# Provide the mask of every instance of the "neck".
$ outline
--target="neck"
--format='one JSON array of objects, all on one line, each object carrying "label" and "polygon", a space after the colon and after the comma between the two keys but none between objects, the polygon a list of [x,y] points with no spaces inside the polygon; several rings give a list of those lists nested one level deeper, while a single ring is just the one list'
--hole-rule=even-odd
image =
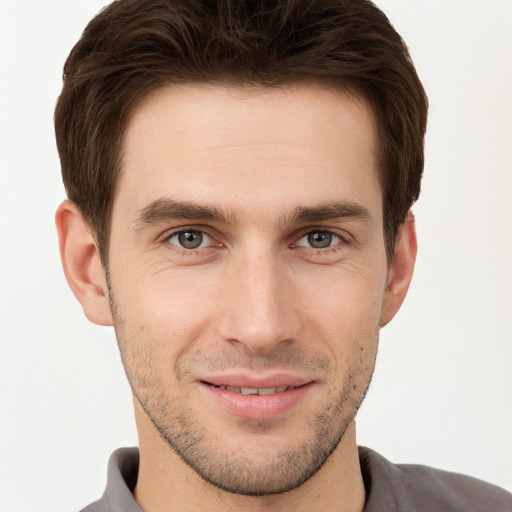
[{"label": "neck", "polygon": [[360,467],[355,435],[355,422],[350,424],[339,445],[319,471],[305,483],[296,489],[287,493],[264,496],[247,496],[234,494],[223,491],[206,482],[199,476],[174,453],[160,436],[140,406],[136,402],[136,418],[140,444],[140,459],[139,474],[134,496],[140,507],[146,512],[193,512],[205,510],[212,512],[243,510],[249,512],[263,511],[296,512],[361,512],[364,506],[365,492]]}]

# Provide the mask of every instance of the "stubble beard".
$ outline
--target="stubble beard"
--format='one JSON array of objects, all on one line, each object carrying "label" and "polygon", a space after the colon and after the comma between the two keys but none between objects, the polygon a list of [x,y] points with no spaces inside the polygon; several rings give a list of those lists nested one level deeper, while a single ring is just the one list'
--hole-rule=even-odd
[{"label": "stubble beard", "polygon": [[291,449],[284,451],[277,448],[270,454],[262,454],[264,450],[266,426],[264,422],[248,421],[242,426],[250,436],[261,437],[261,451],[257,449],[245,449],[242,445],[239,450],[231,452],[213,448],[209,434],[194,416],[191,409],[184,406],[174,416],[164,415],[157,404],[165,400],[162,396],[157,400],[135,395],[142,407],[162,438],[175,453],[205,481],[224,491],[247,496],[261,496],[284,493],[298,488],[318,472],[338,446],[364,397],[364,393],[356,404],[351,397],[343,393],[337,403],[331,403],[325,412],[316,416],[314,421],[315,427],[314,432],[310,439]]},{"label": "stubble beard", "polygon": [[[112,310],[115,318],[116,334],[125,370],[133,393],[150,420],[170,449],[175,453],[205,481],[224,491],[245,496],[261,496],[285,493],[301,486],[319,471],[339,445],[348,427],[354,418],[367,392],[374,370],[378,341],[378,330],[366,334],[357,344],[352,363],[341,383],[332,387],[330,395],[323,408],[313,419],[304,417],[304,422],[311,425],[309,438],[293,448],[265,450],[265,435],[269,425],[262,421],[246,421],[241,426],[247,434],[261,441],[261,448],[249,448],[243,446],[231,451],[214,447],[211,433],[201,424],[200,415],[194,413],[187,396],[181,396],[179,409],[166,394],[155,370],[155,360],[147,348],[134,348],[145,345],[137,341],[137,336],[131,336],[119,316],[111,298]],[[318,367],[328,375],[332,370],[332,363],[326,355],[313,358],[303,352],[290,355],[292,362],[300,359]],[[363,353],[368,350],[374,353],[363,357]],[[286,356],[282,354],[277,358],[281,360]],[[275,361],[267,366],[273,368]],[[251,366],[246,363],[243,367]]]}]

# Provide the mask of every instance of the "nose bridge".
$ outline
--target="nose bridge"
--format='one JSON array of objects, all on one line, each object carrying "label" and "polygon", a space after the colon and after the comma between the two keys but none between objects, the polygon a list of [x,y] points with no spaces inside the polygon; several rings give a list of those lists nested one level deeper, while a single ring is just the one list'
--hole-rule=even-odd
[{"label": "nose bridge", "polygon": [[273,349],[277,344],[295,339],[299,323],[293,308],[292,291],[284,263],[277,253],[264,244],[253,244],[241,251],[232,261],[230,271],[230,295],[227,307],[223,314],[224,318],[224,328],[223,337],[231,341],[239,342],[247,346],[252,352],[265,353]]}]

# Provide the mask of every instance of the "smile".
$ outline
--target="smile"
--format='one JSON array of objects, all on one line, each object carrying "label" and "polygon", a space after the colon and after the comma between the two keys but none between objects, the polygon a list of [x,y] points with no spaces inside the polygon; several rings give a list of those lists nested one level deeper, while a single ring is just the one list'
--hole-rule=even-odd
[{"label": "smile", "polygon": [[295,388],[295,386],[285,386],[262,388],[254,388],[240,387],[225,385],[212,385],[217,388],[223,389],[237,393],[240,393],[244,395],[270,395],[283,392]]},{"label": "smile", "polygon": [[[288,413],[304,401],[306,396],[310,394],[315,387],[314,381],[290,377],[290,376],[271,379],[267,378],[266,380],[282,380],[279,382],[255,382],[259,379],[253,379],[230,376],[224,381],[225,377],[214,378],[215,382],[209,380],[200,380],[200,387],[206,395],[208,404],[213,400],[217,408],[235,416],[259,421],[273,419]],[[227,385],[226,380],[234,380]]]}]

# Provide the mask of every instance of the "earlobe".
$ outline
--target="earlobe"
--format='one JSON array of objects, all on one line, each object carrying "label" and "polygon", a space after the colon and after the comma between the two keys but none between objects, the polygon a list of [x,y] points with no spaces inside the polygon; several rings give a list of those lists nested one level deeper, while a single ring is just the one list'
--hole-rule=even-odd
[{"label": "earlobe", "polygon": [[389,323],[396,314],[401,306],[407,293],[412,277],[416,260],[417,248],[417,242],[414,215],[410,212],[399,230],[395,250],[394,259],[389,269],[388,274],[387,285],[385,293],[380,325],[382,327]]},{"label": "earlobe", "polygon": [[61,258],[65,275],[70,287],[82,306],[85,315],[90,321],[99,325],[112,325],[112,318],[109,303],[107,285],[99,251],[91,232],[79,209],[73,202],[66,200],[59,207],[56,213],[56,224],[58,233]]}]

